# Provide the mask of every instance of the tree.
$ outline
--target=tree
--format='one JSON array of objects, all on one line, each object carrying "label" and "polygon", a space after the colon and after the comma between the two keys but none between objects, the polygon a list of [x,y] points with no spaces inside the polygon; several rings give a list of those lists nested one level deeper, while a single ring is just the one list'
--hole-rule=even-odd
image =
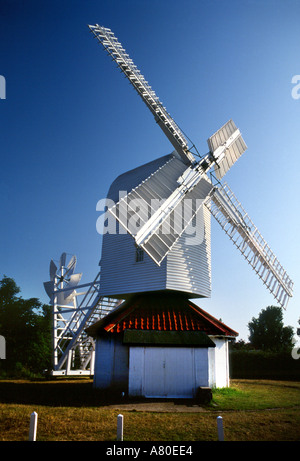
[{"label": "tree", "polygon": [[293,328],[289,326],[285,327],[283,324],[283,316],[281,308],[276,306],[268,306],[267,308],[262,310],[257,318],[253,317],[251,322],[248,323],[248,327],[250,332],[249,339],[254,348],[263,350],[276,352],[289,351],[293,348]]},{"label": "tree", "polygon": [[41,372],[50,366],[51,360],[51,307],[43,304],[36,298],[24,299],[16,294],[20,294],[20,289],[12,278],[4,276],[0,283],[0,334],[5,337],[6,343],[6,359],[1,362],[1,368],[11,372],[18,367],[22,367],[32,372]]},{"label": "tree", "polygon": [[252,347],[250,343],[247,343],[242,339],[238,340],[234,340],[231,344],[231,349],[237,351],[246,351],[251,350]]}]

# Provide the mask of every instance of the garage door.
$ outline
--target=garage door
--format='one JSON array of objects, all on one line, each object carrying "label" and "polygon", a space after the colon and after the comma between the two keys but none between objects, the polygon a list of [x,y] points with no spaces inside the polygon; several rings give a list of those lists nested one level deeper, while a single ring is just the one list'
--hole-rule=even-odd
[{"label": "garage door", "polygon": [[143,394],[147,397],[167,397],[188,398],[193,397],[195,385],[194,349],[190,348],[164,347],[166,348],[152,347],[144,347],[144,361]]}]

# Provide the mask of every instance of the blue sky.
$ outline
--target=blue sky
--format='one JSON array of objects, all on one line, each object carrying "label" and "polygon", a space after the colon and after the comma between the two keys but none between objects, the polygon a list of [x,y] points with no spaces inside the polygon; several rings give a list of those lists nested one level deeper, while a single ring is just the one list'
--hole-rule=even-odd
[{"label": "blue sky", "polygon": [[[42,283],[48,279],[50,258],[57,260],[63,251],[78,256],[77,270],[83,273],[83,282],[94,280],[101,253],[101,237],[96,230],[98,200],[104,198],[111,183],[117,175],[171,152],[172,147],[154,121],[152,116],[125,79],[91,36],[87,24],[99,24],[112,29],[175,120],[194,142],[201,153],[207,153],[207,138],[231,118],[242,132],[249,149],[224,178],[230,186],[295,283],[295,293],[284,313],[284,323],[297,329],[299,316],[299,193],[300,99],[292,98],[292,77],[300,74],[300,1],[292,0],[214,0],[87,0],[41,1],[2,0],[0,8],[0,74],[6,79],[6,99],[0,99],[1,206],[0,274],[15,278],[24,298],[37,297],[48,303]],[[240,338],[248,339],[248,322],[264,308],[277,303],[212,218],[212,298],[196,302],[202,307],[240,333]]]}]

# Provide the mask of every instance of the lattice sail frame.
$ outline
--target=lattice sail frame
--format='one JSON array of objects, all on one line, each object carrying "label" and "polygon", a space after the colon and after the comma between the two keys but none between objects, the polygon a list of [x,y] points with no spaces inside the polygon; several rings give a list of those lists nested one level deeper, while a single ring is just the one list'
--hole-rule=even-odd
[{"label": "lattice sail frame", "polygon": [[234,194],[226,183],[215,188],[210,195],[211,200],[206,201],[205,204],[225,232],[251,266],[267,288],[282,307],[286,308],[289,299],[292,295],[293,287],[293,282],[248,215]]},{"label": "lattice sail frame", "polygon": [[149,84],[130,58],[121,44],[110,29],[97,25],[88,25],[90,30],[102,45],[128,79],[132,85],[154,116],[157,122],[185,163],[195,162],[194,157],[188,149],[188,143],[184,135],[176,123],[167,111]]}]

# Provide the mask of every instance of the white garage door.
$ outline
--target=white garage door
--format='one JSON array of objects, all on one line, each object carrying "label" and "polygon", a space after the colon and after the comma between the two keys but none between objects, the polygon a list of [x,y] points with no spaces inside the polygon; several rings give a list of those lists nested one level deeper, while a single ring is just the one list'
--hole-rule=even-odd
[{"label": "white garage door", "polygon": [[161,348],[157,347],[144,347],[144,365],[143,394],[147,397],[167,397],[188,398],[193,397],[195,389],[195,382],[194,349],[187,347],[186,348],[168,347]]}]

